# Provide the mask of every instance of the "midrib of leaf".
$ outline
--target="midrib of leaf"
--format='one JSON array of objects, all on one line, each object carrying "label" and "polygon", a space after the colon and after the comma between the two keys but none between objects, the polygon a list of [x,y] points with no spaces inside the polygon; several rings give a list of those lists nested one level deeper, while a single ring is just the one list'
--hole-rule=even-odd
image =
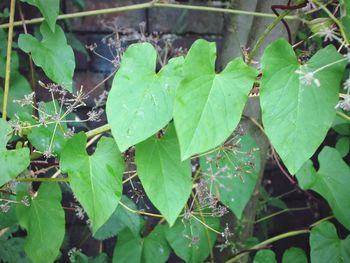
[{"label": "midrib of leaf", "polygon": [[161,177],[163,182],[164,192],[166,193],[167,213],[168,214],[170,210],[169,211],[168,203],[169,205],[168,199],[169,201],[169,195],[167,194],[172,192],[170,188],[170,191],[169,192],[167,184],[165,183],[166,181],[165,176],[166,170],[164,170],[163,159],[160,153],[160,144],[157,140],[156,143],[157,152],[160,162],[160,167],[162,172],[162,176]]},{"label": "midrib of leaf", "polygon": [[[202,109],[200,115],[198,119],[198,121],[196,121],[196,124],[199,124],[203,118],[204,111],[205,111],[208,105],[209,99],[211,94],[213,90],[213,85],[215,77],[216,76],[212,77],[213,74],[207,74],[212,78],[210,87],[210,91],[209,92],[203,108]],[[188,149],[190,149],[191,148],[194,141],[193,139],[195,136],[197,134],[199,125],[196,125],[196,127],[193,132],[191,136],[190,137],[191,139],[185,152],[187,156],[188,153]],[[201,78],[204,76],[200,76],[191,81],[189,83],[194,81],[195,80],[199,78]]]},{"label": "midrib of leaf", "polygon": [[95,191],[93,182],[92,167],[92,163],[91,159],[93,158],[92,156],[88,156],[87,161],[88,159],[89,169],[89,179],[91,186],[92,195],[93,199],[93,215],[94,221],[92,223],[93,225],[96,224],[96,205],[95,200],[96,202]]},{"label": "midrib of leaf", "polygon": [[35,200],[32,204],[35,212],[35,214],[37,218],[38,226],[40,235],[40,239],[43,240],[44,240],[43,235],[44,237],[43,232],[43,231],[40,218],[39,213],[39,211],[38,211],[36,206],[38,205],[35,203]]}]

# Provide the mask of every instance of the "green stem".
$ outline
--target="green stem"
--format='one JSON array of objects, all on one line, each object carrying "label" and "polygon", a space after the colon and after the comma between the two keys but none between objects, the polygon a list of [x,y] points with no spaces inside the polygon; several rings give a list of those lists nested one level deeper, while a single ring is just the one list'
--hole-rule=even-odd
[{"label": "green stem", "polygon": [[344,28],[342,24],[332,13],[328,8],[317,0],[313,0],[313,2],[323,10],[333,21],[338,27],[344,40],[347,45],[349,45],[349,41],[345,32]]},{"label": "green stem", "polygon": [[299,208],[288,208],[274,213],[267,216],[261,218],[255,221],[255,223],[259,223],[263,221],[271,218],[284,213],[288,212],[301,211],[308,210],[311,208],[309,207],[303,207]]},{"label": "green stem", "polygon": [[286,11],[281,14],[281,15],[276,17],[274,21],[270,24],[269,25],[262,34],[257,41],[250,54],[247,63],[249,64],[253,59],[256,55],[257,52],[263,43],[265,39],[274,28],[278,25],[281,20],[287,18],[287,16],[290,12],[290,10],[286,10]]},{"label": "green stem", "polygon": [[214,255],[212,247],[212,243],[211,242],[209,233],[208,229],[215,232],[215,233],[219,233],[218,232],[206,224],[205,219],[203,213],[201,209],[201,207],[193,192],[191,194],[193,198],[195,203],[199,210],[200,216],[202,220],[200,220],[193,215],[192,216],[193,218],[199,222],[205,227],[205,231],[208,243],[210,254],[211,261],[215,260],[214,259]]},{"label": "green stem", "polygon": [[251,248],[247,251],[241,252],[243,253],[238,254],[232,258],[227,261],[226,262],[226,263],[230,263],[235,262],[242,257],[248,254],[253,251],[255,251],[262,248],[264,246],[282,239],[298,235],[305,234],[309,233],[309,229],[300,229],[302,230],[289,231],[291,232],[284,233],[271,238],[264,241]]},{"label": "green stem", "polygon": [[[153,1],[146,3],[126,6],[93,10],[59,15],[56,20],[61,20],[77,18],[89,16],[93,16],[107,14],[123,12],[138,10],[152,8],[165,8],[182,9],[200,11],[214,12],[229,13],[239,15],[255,16],[272,18],[276,16],[271,13],[263,13],[232,9],[203,6],[176,4],[157,3]],[[27,25],[40,23],[45,20],[43,17],[27,20],[14,22],[12,26],[20,26],[24,23]],[[285,19],[295,20],[300,19],[298,16],[286,16]],[[11,25],[8,23],[0,24],[0,28],[7,28]]]},{"label": "green stem", "polygon": [[7,117],[7,110],[8,98],[10,82],[11,64],[12,43],[13,33],[14,20],[15,8],[15,0],[11,0],[10,7],[10,13],[9,24],[8,28],[9,28],[8,32],[7,53],[6,55],[7,57],[6,61],[5,78],[4,92],[3,99],[3,104],[2,117],[5,121]]},{"label": "green stem", "polygon": [[69,179],[67,178],[17,178],[16,181],[19,182],[69,182]]},{"label": "green stem", "polygon": [[336,115],[337,115],[347,121],[350,122],[350,116],[349,116],[344,113],[340,111],[336,111]]},{"label": "green stem", "polygon": [[86,136],[89,138],[93,137],[99,134],[106,132],[110,130],[110,125],[108,124],[104,124],[106,125],[103,125],[99,127],[94,129],[87,132],[86,131]]},{"label": "green stem", "polygon": [[238,254],[232,258],[227,261],[226,262],[226,263],[230,263],[235,262],[242,257],[252,252],[263,248],[267,245],[275,242],[279,240],[298,235],[305,234],[309,233],[311,231],[309,229],[314,227],[330,219],[334,218],[334,216],[333,215],[321,219],[312,224],[306,229],[295,230],[278,235],[261,242],[258,244]]}]

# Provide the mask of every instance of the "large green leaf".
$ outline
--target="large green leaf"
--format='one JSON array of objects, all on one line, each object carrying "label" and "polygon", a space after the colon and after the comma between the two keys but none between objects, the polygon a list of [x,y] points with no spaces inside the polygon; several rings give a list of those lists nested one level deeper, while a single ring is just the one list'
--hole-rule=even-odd
[{"label": "large green leaf", "polygon": [[230,139],[231,143],[225,145],[218,150],[202,157],[200,159],[201,170],[203,171],[203,176],[207,182],[209,190],[214,196],[218,196],[220,201],[234,212],[237,218],[241,218],[243,211],[255,188],[260,169],[260,152],[253,138],[248,135],[243,136]]},{"label": "large green leaf", "polygon": [[61,191],[59,185],[55,183],[42,183],[39,188],[37,195],[30,203],[30,207],[26,207],[22,205],[17,205],[17,217],[21,220],[19,220],[21,227],[25,228],[27,232],[24,248],[29,258],[36,263],[43,263],[54,262],[59,253],[59,250],[64,238],[65,230],[65,222],[64,211],[61,205]]},{"label": "large green leaf", "polygon": [[107,117],[114,137],[120,150],[124,151],[129,147],[148,138],[166,125],[171,120],[176,87],[181,79],[183,59],[182,57],[171,59],[168,64],[158,73],[155,72],[157,53],[152,45],[148,43],[131,44],[124,54],[120,67],[114,79],[110,93],[108,97],[106,109]]},{"label": "large green leaf", "polygon": [[[131,212],[122,206],[119,205],[116,209],[112,215],[104,225],[95,233],[94,238],[99,240],[103,240],[114,236],[127,227],[135,236],[139,235],[143,222],[142,218],[137,214]],[[127,197],[122,195],[121,201],[127,206],[132,209],[137,210],[137,207],[134,202]]]},{"label": "large green leaf", "polygon": [[248,66],[239,58],[231,61],[221,73],[216,74],[215,69],[216,50],[215,43],[210,43],[204,40],[197,40],[190,49],[185,59],[183,67],[184,78],[179,85],[176,94],[176,98],[174,108],[174,120],[179,139],[182,159],[186,159],[192,155],[204,152],[215,147],[224,142],[233,131],[239,122],[245,104],[257,74],[256,70]]},{"label": "large green leaf", "polygon": [[2,119],[0,119],[0,165],[1,169],[0,180],[0,186],[8,182],[20,174],[24,170],[27,168],[30,162],[29,153],[29,149],[26,147],[18,149],[12,150],[7,150],[6,147],[8,141],[12,135],[12,130],[8,123]]},{"label": "large green leaf", "polygon": [[43,38],[41,42],[29,34],[21,34],[18,40],[18,44],[21,49],[27,53],[31,53],[35,65],[41,67],[47,76],[53,81],[61,85],[71,92],[72,90],[72,80],[75,67],[75,60],[73,50],[67,43],[63,30],[56,24],[55,32],[51,31],[48,25],[44,21],[39,28]]},{"label": "large green leaf", "polygon": [[260,96],[264,129],[272,144],[276,149],[281,158],[291,174],[295,174],[305,161],[311,157],[324,139],[335,117],[335,106],[338,100],[338,95],[339,85],[342,78],[346,62],[336,63],[330,66],[326,67],[314,74],[315,82],[311,81],[310,85],[306,85],[301,78],[306,75],[296,73],[299,71],[309,73],[343,58],[332,45],[330,45],[316,53],[306,65],[300,66],[291,45],[284,38],[276,41],[266,48],[262,60],[262,70],[263,76],[261,82],[261,87]]},{"label": "large green leaf", "polygon": [[59,7],[60,1],[58,0],[21,0],[21,1],[37,7],[40,11],[44,17],[50,28],[54,33],[55,30],[55,25],[57,17],[59,13]]},{"label": "large green leaf", "polygon": [[277,263],[276,257],[275,253],[271,250],[267,249],[263,250],[261,250],[257,252],[254,258],[254,259],[253,263]]},{"label": "large green leaf", "polygon": [[337,219],[346,227],[350,230],[350,191],[347,183],[350,179],[350,167],[342,160],[340,153],[335,149],[327,146],[323,148],[318,157],[320,167],[318,171],[316,172],[310,160],[305,163],[304,165],[296,175],[300,186],[304,189],[310,189],[315,191],[324,197],[327,201],[332,209],[333,212]]},{"label": "large green leaf", "polygon": [[291,247],[284,252],[282,260],[282,263],[308,263],[308,260],[306,255],[303,249],[295,247]]},{"label": "large green leaf", "polygon": [[[217,237],[216,233],[215,233],[208,229],[201,223],[192,217],[193,218],[187,219],[178,219],[175,223],[173,227],[169,228],[166,234],[166,238],[168,241],[171,247],[177,255],[187,263],[200,263],[204,261],[208,256],[214,244]],[[204,220],[206,224],[213,228],[213,229],[218,230],[220,225],[220,220],[215,217],[206,217]]]},{"label": "large green leaf", "polygon": [[176,219],[185,205],[188,199],[192,189],[191,166],[189,159],[182,162],[180,158],[180,152],[175,129],[172,124],[167,127],[166,133],[160,140],[154,136],[136,146],[136,155],[135,160],[137,168],[137,172],[146,193],[148,197],[156,207],[168,221],[170,225],[173,225]]},{"label": "large green leaf", "polygon": [[115,210],[122,195],[122,176],[124,169],[124,163],[121,155],[113,139],[105,137],[101,138],[93,155],[89,156],[85,149],[87,136],[82,132],[77,134],[67,141],[62,151],[61,155],[60,166],[62,171],[68,173],[70,185],[73,192],[89,217],[91,224],[93,234],[108,220]]},{"label": "large green leaf", "polygon": [[333,224],[327,221],[315,227],[311,231],[310,237],[311,257],[311,262],[320,263],[328,263],[332,262],[337,263],[345,263],[350,262],[350,235],[344,240],[340,240],[337,235],[336,230]]},{"label": "large green leaf", "polygon": [[171,250],[165,238],[165,232],[166,226],[162,225],[158,225],[149,235],[144,238],[139,237],[141,236],[136,236],[128,229],[126,229],[119,234],[117,244],[114,251],[113,256],[113,263],[126,263],[130,262],[137,263],[162,263],[166,262],[170,254]]}]

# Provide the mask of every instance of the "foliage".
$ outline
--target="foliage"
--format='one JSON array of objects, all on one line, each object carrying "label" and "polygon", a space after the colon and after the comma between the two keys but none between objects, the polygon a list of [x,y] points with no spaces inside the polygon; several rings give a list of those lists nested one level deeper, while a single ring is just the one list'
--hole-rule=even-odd
[{"label": "foliage", "polygon": [[[254,55],[269,32],[264,32],[252,51],[243,57],[233,58],[220,73],[216,71],[216,45],[203,39],[196,40],[186,54],[172,57],[163,57],[162,46],[168,52],[169,42],[161,46],[157,39],[142,32],[131,32],[138,40],[126,48],[117,31],[115,40],[107,42],[117,55],[111,64],[116,68],[111,91],[100,94],[91,110],[86,110],[88,97],[100,84],[85,93],[83,87],[76,88],[72,83],[75,67],[75,59],[72,46],[82,53],[86,52],[73,33],[66,34],[56,22],[59,12],[59,1],[21,0],[38,8],[45,20],[40,25],[41,38],[28,33],[19,35],[18,44],[12,43],[13,51],[10,57],[5,53],[7,34],[0,29],[0,79],[10,79],[10,91],[0,89],[1,104],[9,110],[0,121],[0,260],[6,262],[53,262],[66,255],[73,262],[165,262],[174,256],[188,263],[213,262],[224,249],[232,258],[226,262],[233,262],[254,251],[253,262],[276,262],[276,253],[268,246],[273,242],[290,236],[309,233],[310,254],[311,262],[350,262],[350,237],[341,240],[337,232],[343,226],[346,234],[350,229],[349,165],[345,162],[349,154],[350,73],[345,70],[350,61],[349,44],[349,1],[339,1],[339,14],[316,0],[307,3],[317,18],[301,11],[296,16],[305,21],[314,37],[325,38],[326,43],[308,38],[306,48],[314,42],[318,44],[317,50],[306,59],[286,39],[278,39],[265,48],[261,61],[261,66],[254,64]],[[280,198],[272,196],[260,185],[267,153],[260,140],[263,136],[268,139],[273,157],[286,177],[304,192],[311,190],[326,200],[332,214],[302,229],[287,232],[265,240],[255,237],[238,239],[245,228],[291,210]],[[92,236],[101,242],[117,236],[112,259],[103,253],[96,257],[89,257],[78,249],[69,247],[69,235],[66,231],[66,211],[75,210],[77,219],[86,219]],[[38,67],[53,84],[39,79],[38,84],[50,99],[43,102],[22,72],[28,69],[31,73],[31,83]],[[307,262],[307,255],[303,249],[291,247],[283,253],[282,263]],[[266,208],[267,204],[283,210],[260,218],[255,222],[247,222],[246,215]],[[260,101],[261,121],[243,111],[254,98]],[[85,124],[99,121],[105,109],[107,124],[88,131]],[[326,134],[336,137],[335,147],[326,146]],[[62,204],[62,194],[73,200],[71,209]],[[75,113],[81,106],[88,114],[84,120]],[[30,61],[29,66],[23,60],[24,54],[29,54]],[[0,19],[9,15],[7,10],[2,11]],[[250,206],[260,198],[264,200],[256,206]],[[84,8],[84,1],[76,1],[80,8]],[[90,51],[96,55],[95,47],[91,45]],[[9,70],[4,65],[12,60]],[[279,17],[270,26],[277,25]],[[333,218],[336,226],[327,220]]]}]

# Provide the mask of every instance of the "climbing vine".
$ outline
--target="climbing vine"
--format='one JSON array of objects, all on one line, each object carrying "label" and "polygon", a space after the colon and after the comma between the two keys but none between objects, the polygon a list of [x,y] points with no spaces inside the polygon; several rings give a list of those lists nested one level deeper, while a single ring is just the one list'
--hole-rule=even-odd
[{"label": "climbing vine", "polygon": [[[230,9],[188,5],[158,1],[123,7],[59,15],[59,0],[41,1],[21,0],[38,8],[44,18],[14,21],[15,0],[11,0],[10,9],[0,15],[9,19],[9,23],[0,25],[0,77],[5,86],[0,91],[2,114],[0,122],[0,260],[7,262],[53,262],[61,259],[65,237],[65,210],[74,210],[78,219],[85,220],[94,238],[100,240],[118,236],[111,260],[103,252],[97,258],[91,259],[76,248],[69,248],[70,262],[166,262],[171,254],[191,263],[213,261],[225,248],[230,250],[229,262],[237,262],[247,255],[255,253],[254,262],[276,262],[275,254],[269,247],[275,241],[297,235],[309,234],[310,256],[301,249],[293,246],[284,252],[282,262],[328,262],[350,262],[350,235],[343,239],[338,236],[335,221],[350,232],[350,169],[344,158],[349,154],[350,96],[350,80],[347,68],[350,63],[350,1],[297,1],[273,8],[285,10],[280,16]],[[272,17],[273,21],[252,49],[241,57],[234,58],[220,71],[216,68],[217,50],[215,44],[202,39],[196,40],[187,52],[178,49],[171,58],[160,46],[155,39],[141,31],[137,42],[125,48],[118,42],[109,43],[116,51],[115,59],[111,62],[115,69],[108,78],[112,79],[111,91],[102,93],[95,101],[95,106],[87,112],[85,118],[77,117],[77,110],[86,106],[86,101],[99,84],[88,92],[74,84],[75,57],[67,36],[57,20],[155,7],[165,7]],[[288,179],[306,194],[316,192],[329,205],[332,214],[310,225],[263,240],[238,244],[233,241],[239,230],[233,229],[222,218],[233,218],[243,224],[243,215],[249,201],[255,194],[263,168],[262,151],[256,138],[245,129],[242,120],[249,122],[269,141],[272,155]],[[258,62],[257,52],[272,29],[282,21],[288,28],[288,19],[301,19],[309,35],[294,45],[285,39],[278,39],[267,46]],[[42,100],[20,69],[21,61],[19,54],[29,54],[29,73],[41,69],[49,81],[35,80],[49,99]],[[257,98],[260,102],[261,120],[245,115],[244,110],[249,100]],[[306,50],[316,38],[324,40],[313,53],[304,58],[299,47],[302,42]],[[324,141],[330,129],[336,130],[338,139],[335,147],[324,146]],[[85,123],[99,122],[105,113],[108,122],[90,131]],[[62,205],[62,193],[74,196],[74,203],[68,208]],[[39,23],[40,36],[28,33],[25,25]],[[23,26],[24,30],[14,42],[13,31],[14,26]],[[157,220],[149,228],[149,217]],[[88,46],[89,51],[97,54],[94,46]],[[13,234],[24,229],[22,237]],[[299,10],[291,16],[291,10]]]}]

